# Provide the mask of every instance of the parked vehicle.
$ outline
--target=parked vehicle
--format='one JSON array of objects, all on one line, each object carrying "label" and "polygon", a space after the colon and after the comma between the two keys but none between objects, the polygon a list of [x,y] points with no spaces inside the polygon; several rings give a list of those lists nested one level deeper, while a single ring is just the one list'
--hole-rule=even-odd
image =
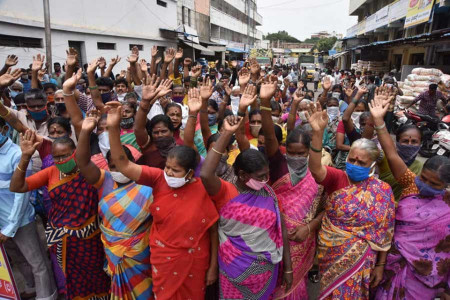
[{"label": "parked vehicle", "polygon": [[437,155],[440,155],[450,157],[450,115],[448,115],[444,117],[438,125],[438,131],[434,133],[432,137],[433,141],[434,145],[433,143],[432,149],[435,150]]}]

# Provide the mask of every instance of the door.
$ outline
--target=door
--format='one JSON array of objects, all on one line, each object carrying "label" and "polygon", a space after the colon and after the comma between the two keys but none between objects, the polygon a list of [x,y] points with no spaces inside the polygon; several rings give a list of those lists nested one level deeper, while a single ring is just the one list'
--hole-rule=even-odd
[{"label": "door", "polygon": [[68,41],[68,43],[69,47],[73,48],[78,52],[78,56],[79,66],[82,67],[86,62],[87,64],[85,57],[85,46],[84,41]]}]

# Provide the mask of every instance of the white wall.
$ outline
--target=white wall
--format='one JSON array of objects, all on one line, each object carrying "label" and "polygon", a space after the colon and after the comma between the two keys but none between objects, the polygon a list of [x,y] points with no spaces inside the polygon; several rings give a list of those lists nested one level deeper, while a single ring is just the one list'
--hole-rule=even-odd
[{"label": "white wall", "polygon": [[[98,56],[104,56],[107,60],[116,55],[122,56],[122,60],[114,71],[115,73],[126,68],[126,58],[129,54],[129,44],[141,44],[145,46],[141,57],[150,60],[150,50],[153,45],[164,46],[176,46],[176,42],[168,41],[160,37],[159,28],[174,30],[177,24],[176,7],[176,2],[172,0],[164,0],[168,3],[166,8],[157,5],[155,0],[128,0],[124,1],[118,0],[50,0],[50,11],[51,15],[53,62],[64,62],[69,40],[76,41],[83,41],[85,45],[85,52],[82,56],[89,61]],[[2,34],[29,37],[43,38],[43,48],[18,48],[0,47],[0,65],[8,54],[15,54],[19,56],[19,67],[28,67],[32,60],[32,56],[41,53],[45,54],[43,15],[42,0],[2,0],[0,4],[0,29]],[[103,42],[116,43],[116,50],[97,50],[97,42]]]},{"label": "white wall", "polygon": [[210,18],[211,16],[210,22],[221,27],[229,29],[233,31],[238,32],[242,34],[247,35],[247,24],[240,21],[230,16],[215,8],[211,7],[211,13]]}]

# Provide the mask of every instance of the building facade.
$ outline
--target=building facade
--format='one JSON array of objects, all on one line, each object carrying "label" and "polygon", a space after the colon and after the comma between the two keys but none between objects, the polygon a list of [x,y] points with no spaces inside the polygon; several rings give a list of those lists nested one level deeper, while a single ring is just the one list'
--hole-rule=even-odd
[{"label": "building facade", "polygon": [[[136,44],[141,51],[143,58],[149,59],[152,46],[157,45],[162,50],[167,47],[176,47],[177,43],[175,32],[177,25],[177,4],[175,0],[98,0],[94,1],[86,0],[50,0],[50,10],[52,45],[52,62],[64,63],[68,46],[78,49],[80,56],[80,62],[84,64],[99,56],[104,56],[108,62],[111,57],[118,55],[123,59],[116,67],[114,73],[127,68],[126,58],[129,54],[131,48]],[[43,1],[16,0],[5,0],[0,2],[0,26],[2,33],[0,37],[0,61],[5,59],[8,54],[16,54],[19,58],[19,67],[27,68],[32,62],[32,57],[40,53],[45,55],[44,11],[43,13]]]}]

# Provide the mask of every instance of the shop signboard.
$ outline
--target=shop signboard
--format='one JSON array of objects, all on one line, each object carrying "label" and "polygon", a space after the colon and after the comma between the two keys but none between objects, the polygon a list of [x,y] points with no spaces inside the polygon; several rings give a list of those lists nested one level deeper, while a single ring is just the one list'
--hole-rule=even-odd
[{"label": "shop signboard", "polygon": [[355,24],[355,25],[347,29],[347,32],[346,37],[348,38],[356,36],[358,33],[359,24]]},{"label": "shop signboard", "polygon": [[5,249],[4,250],[3,244],[0,243],[0,299],[4,299],[15,300],[20,298],[18,291],[16,287],[11,268],[9,264]]},{"label": "shop signboard", "polygon": [[428,21],[430,18],[431,11],[434,4],[434,0],[409,0],[408,9],[405,21],[404,28],[408,28]]},{"label": "shop signboard", "polygon": [[408,9],[409,0],[397,0],[389,6],[389,11],[388,22],[391,23],[401,19],[405,17]]},{"label": "shop signboard", "polygon": [[376,28],[382,27],[388,24],[389,20],[389,6],[386,6],[376,12]]},{"label": "shop signboard", "polygon": [[359,23],[358,24],[359,26],[358,31],[358,35],[363,35],[366,31],[366,20],[364,20]]},{"label": "shop signboard", "polygon": [[373,14],[366,18],[365,31],[366,32],[372,31],[376,29],[376,14]]}]

